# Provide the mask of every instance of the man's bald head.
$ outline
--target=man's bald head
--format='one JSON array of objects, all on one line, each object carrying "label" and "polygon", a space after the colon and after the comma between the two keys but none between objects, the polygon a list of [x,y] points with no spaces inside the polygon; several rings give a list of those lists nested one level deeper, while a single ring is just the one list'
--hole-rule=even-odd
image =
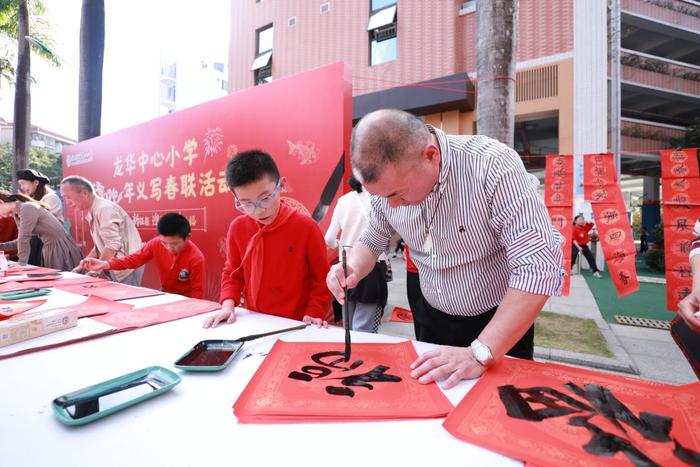
[{"label": "man's bald head", "polygon": [[388,164],[395,164],[408,161],[413,158],[418,159],[425,146],[431,143],[431,135],[422,120],[407,112],[390,109],[376,111],[366,115],[358,123],[353,132],[350,149],[353,169],[358,173],[363,183],[371,183],[376,181],[379,177],[383,168]]}]

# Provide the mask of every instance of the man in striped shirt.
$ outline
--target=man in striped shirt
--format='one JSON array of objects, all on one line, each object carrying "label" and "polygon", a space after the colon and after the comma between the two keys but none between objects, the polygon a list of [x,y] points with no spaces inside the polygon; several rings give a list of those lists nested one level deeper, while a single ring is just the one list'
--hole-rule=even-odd
[{"label": "man in striped shirt", "polygon": [[495,140],[481,136],[450,136],[425,124],[413,115],[397,110],[380,110],[365,116],[355,128],[351,144],[352,169],[372,196],[372,210],[367,228],[349,255],[347,278],[338,264],[332,268],[327,279],[328,287],[342,304],[344,284],[350,289],[371,270],[378,255],[385,251],[392,235],[397,231],[410,248],[412,258],[418,268],[423,296],[417,339],[444,345],[424,354],[411,365],[412,375],[422,383],[445,380],[443,387],[450,388],[461,380],[478,377],[494,361],[506,354],[532,359],[535,319],[548,297],[560,291],[563,275],[560,236],[552,227],[545,206],[536,191],[537,179],[526,172],[517,153]]}]

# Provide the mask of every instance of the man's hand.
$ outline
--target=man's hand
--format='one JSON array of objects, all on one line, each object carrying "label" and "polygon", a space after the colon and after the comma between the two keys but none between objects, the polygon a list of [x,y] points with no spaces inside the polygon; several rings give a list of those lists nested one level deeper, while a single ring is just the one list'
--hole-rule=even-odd
[{"label": "man's hand", "polygon": [[679,314],[686,323],[690,329],[697,333],[700,333],[700,315],[695,314],[700,312],[700,293],[692,292],[678,303],[678,310]]},{"label": "man's hand", "polygon": [[80,261],[78,268],[84,271],[91,271],[100,272],[106,269],[109,269],[109,262],[105,261],[95,258],[86,258]]},{"label": "man's hand", "polygon": [[302,321],[306,324],[311,324],[315,325],[320,328],[328,328],[328,322],[320,318],[315,318],[308,315],[305,315]]},{"label": "man's hand", "polygon": [[347,266],[348,275],[346,278],[341,264],[337,264],[332,266],[327,275],[326,283],[329,289],[339,303],[344,304],[345,296],[343,287],[347,285],[348,290],[356,287],[359,280],[357,276],[351,267]]},{"label": "man's hand", "polygon": [[450,389],[463,379],[471,379],[479,377],[486,369],[474,359],[470,348],[445,346],[424,353],[409,366],[413,370],[410,375],[418,380],[421,384],[428,384],[434,381],[445,381],[441,386],[445,389]]}]

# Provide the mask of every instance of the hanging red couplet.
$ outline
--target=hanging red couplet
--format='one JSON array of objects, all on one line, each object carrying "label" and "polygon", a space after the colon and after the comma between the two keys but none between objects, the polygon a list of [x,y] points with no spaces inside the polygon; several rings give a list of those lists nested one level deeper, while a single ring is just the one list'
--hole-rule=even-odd
[{"label": "hanging red couplet", "polygon": [[584,156],[584,194],[591,204],[598,231],[600,242],[609,272],[620,298],[639,289],[635,265],[636,249],[625,203],[619,186],[617,182],[616,171],[612,154],[590,154]]},{"label": "hanging red couplet", "polygon": [[545,182],[545,201],[552,224],[560,233],[564,240],[561,246],[564,260],[564,282],[562,292],[563,296],[569,296],[570,282],[571,256],[573,218],[573,157],[569,155],[551,155],[546,157]]},{"label": "hanging red couplet", "polygon": [[700,460],[700,411],[697,404],[700,382],[680,387],[548,363],[506,358],[486,372],[442,424],[453,436],[524,461],[526,465],[614,466],[631,465],[697,465]]},{"label": "hanging red couplet", "polygon": [[690,292],[692,285],[692,273],[689,261],[690,242],[693,238],[693,226],[700,217],[700,181],[698,174],[697,149],[661,151],[661,164],[662,174],[664,237],[667,299],[667,309],[676,312],[678,303]]}]

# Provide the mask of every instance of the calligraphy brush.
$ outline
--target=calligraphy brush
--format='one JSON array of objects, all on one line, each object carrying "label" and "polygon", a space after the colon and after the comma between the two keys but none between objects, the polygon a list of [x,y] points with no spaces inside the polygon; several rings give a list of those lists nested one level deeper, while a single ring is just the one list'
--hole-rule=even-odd
[{"label": "calligraphy brush", "polygon": [[239,338],[234,340],[234,342],[245,342],[272,335],[286,332],[290,331],[299,330],[306,328],[309,324],[303,324],[292,327],[268,332],[259,334],[255,334]]},{"label": "calligraphy brush", "polygon": [[[351,352],[351,344],[348,302],[348,295],[347,282],[343,288],[344,294],[344,301],[342,307],[342,317],[345,334],[345,342],[344,361],[349,361]],[[345,280],[347,281],[347,254],[345,245],[343,246],[342,255],[342,267]]]}]

